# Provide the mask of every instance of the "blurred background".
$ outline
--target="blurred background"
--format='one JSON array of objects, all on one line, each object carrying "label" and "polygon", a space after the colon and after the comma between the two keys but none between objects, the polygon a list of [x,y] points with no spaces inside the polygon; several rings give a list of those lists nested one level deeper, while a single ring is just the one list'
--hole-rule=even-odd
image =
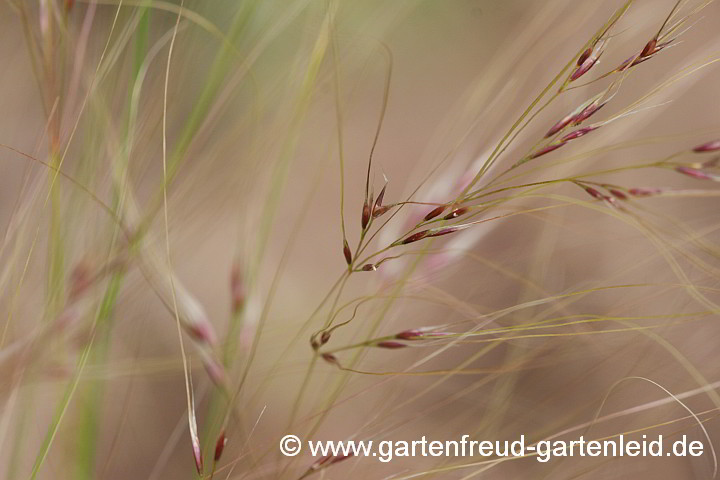
[{"label": "blurred background", "polygon": [[[663,478],[711,478],[714,472],[713,442],[720,441],[717,345],[720,341],[717,183],[684,175],[656,162],[668,158],[691,166],[714,158],[689,152],[695,146],[720,137],[719,5],[697,1],[637,0],[613,28],[598,66],[554,98],[569,69],[549,92],[552,102],[531,117],[522,113],[624,4],[620,1],[512,0],[224,1],[7,1],[0,4],[0,113],[0,286],[0,478],[198,479],[188,424],[188,403],[193,403],[207,479],[221,429],[229,441],[216,466],[216,478],[301,478],[316,460],[305,452],[294,458],[281,457],[276,444],[287,433],[314,440],[459,440],[465,433],[478,440],[547,439],[665,436],[703,441],[708,453],[696,458],[557,458],[545,464],[532,459],[438,458],[350,458],[311,474],[328,478]],[[451,203],[520,117],[530,121],[478,183],[480,187],[532,152],[551,126],[620,77],[614,97],[592,120],[614,119],[640,98],[647,101],[571,145],[523,165],[502,178],[508,187],[573,177],[629,188],[663,189],[663,194],[632,198],[619,209],[597,201],[569,181],[508,190],[490,198],[517,197],[481,211],[474,220],[512,214],[445,237],[394,248],[368,261],[400,254],[374,271],[349,274],[343,254],[344,234],[355,257],[367,180],[376,197],[386,183],[384,202]],[[404,237],[433,206],[405,205],[372,222],[361,259]],[[672,45],[624,74],[602,76],[645,47],[675,7],[673,21],[684,20]],[[375,339],[392,341],[397,332],[428,327],[454,335],[403,342],[407,348],[379,348]],[[319,351],[332,353],[341,367],[314,354],[309,338],[331,322],[339,326]]]}]

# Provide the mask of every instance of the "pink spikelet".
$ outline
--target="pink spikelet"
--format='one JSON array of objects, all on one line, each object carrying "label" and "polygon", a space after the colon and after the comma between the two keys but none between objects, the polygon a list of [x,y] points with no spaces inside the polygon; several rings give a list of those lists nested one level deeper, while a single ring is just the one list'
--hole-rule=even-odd
[{"label": "pink spikelet", "polygon": [[446,208],[446,206],[438,206],[427,214],[424,218],[425,221],[428,221],[438,216],[443,213],[443,212]]},{"label": "pink spikelet", "polygon": [[702,153],[709,152],[720,151],[720,138],[703,144],[695,147],[693,151],[697,153]]},{"label": "pink spikelet", "polygon": [[530,155],[529,159],[534,159],[547,154],[556,150],[567,144],[564,142],[560,143],[552,144],[544,147]]}]

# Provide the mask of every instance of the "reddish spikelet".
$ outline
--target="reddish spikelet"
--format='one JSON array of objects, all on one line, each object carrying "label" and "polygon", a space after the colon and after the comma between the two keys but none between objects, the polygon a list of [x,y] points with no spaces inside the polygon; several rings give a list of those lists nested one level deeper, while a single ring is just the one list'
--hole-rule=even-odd
[{"label": "reddish spikelet", "polygon": [[350,248],[346,239],[343,242],[343,253],[346,261],[349,266],[352,262],[352,254]]},{"label": "reddish spikelet", "polygon": [[595,198],[601,200],[606,200],[606,196],[604,195],[596,189],[592,187],[584,187],[585,191],[590,195]]},{"label": "reddish spikelet", "polygon": [[589,58],[593,51],[593,47],[588,47],[580,56],[577,61],[576,65],[579,67],[580,66]]},{"label": "reddish spikelet", "polygon": [[404,245],[418,241],[424,238],[428,235],[429,231],[430,230],[425,230],[418,232],[407,237],[403,240],[399,243],[403,245]]},{"label": "reddish spikelet", "polygon": [[246,296],[241,270],[239,265],[235,264],[232,268],[231,273],[231,293],[232,311],[235,313],[239,312],[243,307],[245,302]]},{"label": "reddish spikelet", "polygon": [[340,455],[334,456],[328,455],[322,457],[316,461],[310,466],[309,471],[316,471],[321,469],[321,468],[329,466],[347,459],[354,455],[350,454],[348,455]]},{"label": "reddish spikelet", "polygon": [[208,324],[202,323],[195,323],[187,325],[187,330],[190,335],[197,340],[201,342],[210,344],[211,345],[215,344],[216,340],[214,332]]},{"label": "reddish spikelet", "polygon": [[444,217],[443,218],[444,220],[448,220],[456,218],[468,212],[468,208],[464,207],[462,207],[453,211]]},{"label": "reddish spikelet", "polygon": [[587,107],[573,119],[572,124],[577,125],[588,119],[591,116],[601,109],[606,103],[599,104],[597,103],[593,103]]},{"label": "reddish spikelet", "polygon": [[534,159],[544,155],[553,151],[565,145],[566,143],[567,142],[562,142],[560,143],[552,144],[542,148],[534,153],[530,155],[530,159]]},{"label": "reddish spikelet", "polygon": [[374,208],[372,215],[373,218],[377,218],[381,216],[387,212],[391,207],[392,206],[379,206],[381,207]]},{"label": "reddish spikelet", "polygon": [[617,189],[611,188],[607,190],[616,198],[622,200],[627,200],[627,195],[623,192]]},{"label": "reddish spikelet", "polygon": [[399,333],[395,335],[395,338],[403,340],[414,340],[418,338],[423,336],[423,331],[419,329],[410,329],[412,330],[407,330]]},{"label": "reddish spikelet", "polygon": [[679,166],[674,169],[678,172],[683,174],[697,179],[708,180],[713,179],[713,176],[703,171],[692,168],[681,166]]},{"label": "reddish spikelet", "polygon": [[570,82],[574,81],[578,79],[588,72],[595,64],[597,62],[597,58],[593,57],[589,57],[591,58],[586,59],[584,63],[575,70],[570,77]]},{"label": "reddish spikelet", "polygon": [[330,331],[326,331],[323,331],[320,338],[320,344],[323,345],[327,343],[331,337],[331,335]]},{"label": "reddish spikelet", "polygon": [[640,55],[640,58],[644,58],[649,56],[656,52],[657,40],[657,38],[654,38],[648,42],[645,46]]},{"label": "reddish spikelet", "polygon": [[425,221],[428,221],[438,216],[443,213],[443,212],[446,208],[446,206],[438,206],[427,214],[424,218]]},{"label": "reddish spikelet", "polygon": [[407,347],[407,345],[399,342],[391,341],[383,341],[376,344],[374,345],[377,347],[389,349],[396,349],[403,348]]},{"label": "reddish spikelet", "polygon": [[649,187],[635,187],[637,188],[632,188],[628,191],[631,195],[641,197],[650,196],[662,193],[662,189]]},{"label": "reddish spikelet", "polygon": [[446,332],[440,332],[428,331],[434,327],[424,328],[419,328],[406,330],[399,333],[395,335],[395,338],[402,340],[415,340],[434,337],[443,337],[448,335],[452,335],[452,333]]},{"label": "reddish spikelet", "polygon": [[377,266],[373,264],[366,264],[360,269],[363,271],[375,271],[377,270]]},{"label": "reddish spikelet", "polygon": [[453,226],[449,227],[446,227],[430,233],[429,232],[428,237],[437,237],[450,234],[455,232],[461,229],[460,226]]},{"label": "reddish spikelet", "polygon": [[375,216],[375,210],[381,207],[382,207],[382,203],[384,198],[384,196],[386,189],[387,185],[388,184],[384,185],[376,199],[373,209],[373,216]]},{"label": "reddish spikelet", "polygon": [[546,133],[545,138],[549,138],[565,128],[571,123],[573,123],[575,116],[574,114],[570,114],[565,117],[559,121]]},{"label": "reddish spikelet", "polygon": [[574,131],[569,133],[560,139],[563,142],[567,142],[583,136],[599,128],[598,126],[587,126]]},{"label": "reddish spikelet", "polygon": [[614,197],[606,195],[603,195],[603,201],[611,207],[616,208],[620,208],[620,207],[617,202],[617,201]]},{"label": "reddish spikelet", "polygon": [[709,152],[720,151],[720,139],[711,141],[693,148],[693,151],[699,153]]},{"label": "reddish spikelet", "polygon": [[199,446],[199,443],[193,442],[192,446],[193,454],[194,459],[197,471],[200,476],[202,476],[203,468],[204,464],[203,462],[203,458],[201,450]]},{"label": "reddish spikelet", "polygon": [[221,457],[225,447],[227,443],[227,438],[225,435],[224,429],[220,434],[216,442],[214,456],[214,461],[217,462]]},{"label": "reddish spikelet", "polygon": [[337,359],[333,354],[329,353],[323,353],[321,356],[325,361],[331,364],[335,365],[339,365],[339,363]]},{"label": "reddish spikelet", "polygon": [[361,226],[363,230],[364,231],[367,227],[368,226],[371,215],[371,209],[370,205],[371,199],[370,201],[366,201],[363,206],[361,220]]}]

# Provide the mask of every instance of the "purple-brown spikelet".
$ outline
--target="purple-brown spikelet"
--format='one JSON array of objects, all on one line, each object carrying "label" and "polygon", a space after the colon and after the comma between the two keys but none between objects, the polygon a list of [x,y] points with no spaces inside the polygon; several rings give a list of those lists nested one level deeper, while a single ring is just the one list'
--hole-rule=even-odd
[{"label": "purple-brown spikelet", "polygon": [[585,191],[591,196],[597,199],[601,200],[605,200],[606,196],[596,189],[592,187],[588,186],[584,187]]},{"label": "purple-brown spikelet", "polygon": [[577,66],[582,66],[583,63],[589,58],[593,51],[593,47],[589,47],[581,54],[576,63]]},{"label": "purple-brown spikelet", "polygon": [[442,228],[438,230],[434,231],[432,231],[426,236],[431,237],[437,237],[447,235],[453,233],[462,229],[461,226],[452,226],[450,227]]},{"label": "purple-brown spikelet", "polygon": [[572,124],[577,125],[588,119],[589,117],[593,115],[603,107],[606,103],[600,103],[594,102],[588,106],[583,110],[573,119]]},{"label": "purple-brown spikelet", "polygon": [[221,457],[225,447],[227,443],[227,438],[224,429],[218,437],[216,442],[214,454],[214,461],[217,462]]},{"label": "purple-brown spikelet", "polygon": [[434,209],[427,214],[424,218],[425,221],[428,221],[438,216],[443,213],[446,208],[446,206],[442,205],[444,206],[439,206]]},{"label": "purple-brown spikelet", "polygon": [[570,76],[569,81],[572,82],[578,79],[587,73],[598,61],[604,50],[607,45],[607,40],[598,40],[595,44],[587,49],[581,54],[576,63],[577,67]]},{"label": "purple-brown spikelet", "polygon": [[573,122],[576,116],[575,114],[570,114],[565,117],[559,121],[546,133],[545,138],[549,138],[565,128],[566,127]]},{"label": "purple-brown spikelet", "polygon": [[561,142],[567,142],[581,137],[599,128],[599,126],[587,126],[571,132],[567,134],[561,138]]},{"label": "purple-brown spikelet", "polygon": [[549,153],[560,148],[566,144],[566,142],[562,142],[554,144],[548,145],[544,147],[530,155],[529,159],[534,159]]},{"label": "purple-brown spikelet", "polygon": [[320,344],[323,345],[327,343],[331,337],[331,335],[330,331],[326,330],[327,331],[323,331],[320,337]]},{"label": "purple-brown spikelet", "polygon": [[578,79],[589,71],[593,67],[597,60],[596,58],[589,58],[574,71],[570,77],[570,81],[574,81]]},{"label": "purple-brown spikelet", "polygon": [[443,337],[448,335],[452,335],[452,333],[446,332],[440,332],[432,331],[432,329],[437,327],[425,327],[423,328],[416,328],[403,331],[395,335],[395,338],[402,340],[414,340],[437,337]]},{"label": "purple-brown spikelet", "polygon": [[430,231],[428,230],[424,230],[419,232],[418,232],[407,237],[398,243],[404,245],[418,241],[426,237]]},{"label": "purple-brown spikelet", "polygon": [[637,187],[629,189],[629,193],[634,196],[641,197],[650,196],[662,193],[663,191],[662,189],[651,187]]},{"label": "purple-brown spikelet", "polygon": [[414,340],[422,336],[423,336],[423,331],[419,329],[409,329],[411,330],[406,330],[395,335],[395,338],[403,340]]},{"label": "purple-brown spikelet", "polygon": [[329,353],[324,353],[320,355],[325,361],[331,364],[335,365],[339,365],[339,361],[337,359],[333,354]]},{"label": "purple-brown spikelet", "polygon": [[363,271],[375,271],[377,270],[377,266],[373,264],[366,264],[360,269]]},{"label": "purple-brown spikelet", "polygon": [[364,231],[368,226],[371,215],[371,209],[370,202],[371,204],[371,199],[369,199],[363,206],[361,218],[361,226]]},{"label": "purple-brown spikelet", "polygon": [[694,152],[701,153],[709,152],[720,151],[720,139],[711,141],[698,146],[692,149]]},{"label": "purple-brown spikelet", "polygon": [[214,331],[210,325],[205,323],[194,323],[187,325],[187,330],[190,335],[197,340],[203,343],[206,343],[213,346],[216,342],[216,337]]},{"label": "purple-brown spikelet", "polygon": [[392,206],[381,206],[374,209],[372,215],[373,218],[377,218],[381,216],[387,212],[391,207]]},{"label": "purple-brown spikelet", "polygon": [[645,46],[640,55],[640,58],[644,58],[656,52],[657,42],[657,38],[654,38],[648,42]]},{"label": "purple-brown spikelet", "polygon": [[627,195],[622,191],[615,188],[609,188],[608,191],[616,198],[622,200],[627,200]]},{"label": "purple-brown spikelet", "polygon": [[688,167],[679,166],[674,169],[678,172],[691,177],[698,179],[706,180],[710,180],[714,179],[713,175],[703,171]]},{"label": "purple-brown spikelet", "polygon": [[328,467],[332,465],[352,457],[353,455],[352,453],[348,455],[338,455],[334,456],[328,455],[324,456],[317,460],[312,464],[308,470],[309,472],[313,472],[322,469],[320,468]]},{"label": "purple-brown spikelet", "polygon": [[193,456],[198,474],[202,477],[203,473],[203,469],[204,465],[202,452],[199,445],[195,442],[193,442],[192,447],[193,452]]},{"label": "purple-brown spikelet", "polygon": [[381,207],[382,207],[383,203],[384,196],[386,189],[387,185],[388,184],[384,185],[377,197],[374,204],[373,211],[373,217],[375,217],[375,210]]},{"label": "purple-brown spikelet", "polygon": [[347,264],[350,265],[352,262],[352,254],[350,248],[346,239],[345,239],[343,243],[343,253]]},{"label": "purple-brown spikelet", "polygon": [[398,349],[407,347],[407,345],[399,342],[391,341],[383,341],[376,344],[375,345],[376,347],[388,349]]},{"label": "purple-brown spikelet", "polygon": [[448,220],[456,218],[463,215],[468,212],[469,209],[465,207],[461,207],[453,211],[444,217],[443,218],[444,220]]}]

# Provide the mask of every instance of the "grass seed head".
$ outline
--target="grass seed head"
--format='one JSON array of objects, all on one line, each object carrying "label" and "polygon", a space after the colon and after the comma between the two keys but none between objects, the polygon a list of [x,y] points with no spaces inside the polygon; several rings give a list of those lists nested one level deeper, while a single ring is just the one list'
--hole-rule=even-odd
[{"label": "grass seed head", "polygon": [[656,46],[657,48],[657,38],[653,38],[646,44],[640,55],[640,58],[644,58],[649,56],[650,55],[651,55],[657,51]]},{"label": "grass seed head", "polygon": [[567,142],[581,137],[599,128],[598,126],[588,126],[573,131],[567,134],[561,138],[561,142]]},{"label": "grass seed head", "polygon": [[227,438],[224,429],[218,437],[216,442],[214,454],[214,461],[217,462],[221,457],[225,447],[227,443]]},{"label": "grass seed head", "polygon": [[334,354],[328,353],[324,353],[320,355],[325,361],[331,364],[339,366],[339,362],[337,358]]},{"label": "grass seed head", "polygon": [[444,220],[448,220],[456,218],[463,215],[468,212],[469,209],[465,207],[461,207],[453,211],[444,217],[443,218]]},{"label": "grass seed head", "polygon": [[615,188],[609,188],[608,191],[616,198],[620,200],[627,200],[627,195],[622,191]]},{"label": "grass seed head", "polygon": [[720,138],[703,144],[698,146],[693,149],[694,152],[701,153],[709,152],[720,151]]},{"label": "grass seed head", "polygon": [[363,231],[367,228],[371,215],[371,209],[370,204],[371,200],[370,200],[366,202],[365,202],[363,206],[361,218],[361,226]]},{"label": "grass seed head", "polygon": [[688,167],[679,166],[674,169],[680,173],[697,179],[706,180],[713,180],[714,176],[704,171]]},{"label": "grass seed head", "polygon": [[561,141],[560,143],[551,144],[544,147],[530,155],[530,159],[534,159],[549,153],[560,148],[568,142]]},{"label": "grass seed head", "polygon": [[431,230],[422,230],[424,231],[417,232],[407,237],[400,242],[400,244],[404,245],[418,241],[426,237],[430,231]]},{"label": "grass seed head", "polygon": [[375,201],[373,209],[373,216],[375,216],[375,210],[381,207],[382,207],[383,203],[384,195],[386,190],[387,184],[385,184],[378,195]]},{"label": "grass seed head", "polygon": [[375,345],[376,347],[388,349],[398,349],[407,347],[407,345],[399,342],[391,341],[383,341],[376,344]]},{"label": "grass seed head", "polygon": [[366,264],[360,269],[363,271],[375,271],[377,270],[377,266],[373,264]]},{"label": "grass seed head", "polygon": [[601,200],[605,200],[606,196],[596,189],[592,187],[586,186],[584,188],[587,193],[594,198]]},{"label": "grass seed head", "polygon": [[579,67],[580,66],[589,58],[593,51],[593,47],[588,47],[580,56],[575,64]]},{"label": "grass seed head", "polygon": [[374,209],[373,210],[372,216],[373,218],[377,218],[381,216],[387,212],[391,207],[392,206],[381,206]]},{"label": "grass seed head", "polygon": [[663,192],[663,190],[658,188],[650,187],[636,187],[632,188],[628,191],[632,196],[641,197],[645,197],[659,194]]},{"label": "grass seed head", "polygon": [[435,208],[427,214],[424,218],[425,221],[428,221],[438,216],[443,213],[446,208],[447,207],[443,205]]},{"label": "grass seed head", "polygon": [[343,249],[344,258],[345,258],[347,264],[350,265],[352,262],[352,254],[348,243],[347,240],[344,240]]}]

